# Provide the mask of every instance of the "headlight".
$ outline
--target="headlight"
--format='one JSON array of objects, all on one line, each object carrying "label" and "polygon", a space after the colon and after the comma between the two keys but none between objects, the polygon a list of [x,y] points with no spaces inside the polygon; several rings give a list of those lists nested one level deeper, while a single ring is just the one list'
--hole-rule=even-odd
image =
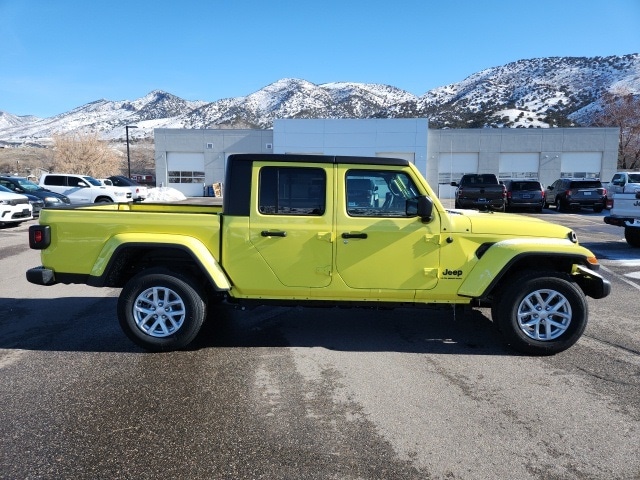
[{"label": "headlight", "polygon": [[45,203],[60,203],[60,199],[56,197],[45,197],[44,199]]}]

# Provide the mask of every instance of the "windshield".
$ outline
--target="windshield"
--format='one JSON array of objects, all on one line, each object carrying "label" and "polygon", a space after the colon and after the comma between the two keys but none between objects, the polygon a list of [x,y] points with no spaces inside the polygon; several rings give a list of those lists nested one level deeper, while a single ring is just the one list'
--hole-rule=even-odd
[{"label": "windshield", "polygon": [[602,188],[602,185],[600,181],[574,181],[570,183],[570,187],[568,187],[572,189],[576,189],[583,188],[581,189],[596,188]]},{"label": "windshield", "polygon": [[92,185],[97,186],[102,186],[102,185],[99,181],[92,177],[88,176],[83,176],[82,178],[86,181]]},{"label": "windshield", "polygon": [[37,191],[43,188],[40,186],[26,179],[16,179],[17,184],[18,183],[20,187],[26,191]]},{"label": "windshield", "polygon": [[543,190],[539,182],[513,182],[511,187],[512,191],[538,191]]}]

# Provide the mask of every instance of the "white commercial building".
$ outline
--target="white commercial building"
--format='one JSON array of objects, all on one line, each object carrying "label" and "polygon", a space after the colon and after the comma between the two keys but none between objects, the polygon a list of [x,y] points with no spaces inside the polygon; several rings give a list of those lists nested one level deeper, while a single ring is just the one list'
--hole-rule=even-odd
[{"label": "white commercial building", "polygon": [[155,129],[155,154],[157,183],[176,188],[188,196],[201,196],[207,191],[203,186],[224,181],[225,161],[231,153],[276,153],[399,157],[413,162],[443,199],[453,195],[453,188],[448,185],[465,173],[495,173],[501,178],[538,178],[545,186],[562,177],[577,177],[600,178],[607,182],[616,171],[617,163],[619,130],[615,128],[488,129],[430,130],[426,119],[275,119],[273,130],[229,129]]}]

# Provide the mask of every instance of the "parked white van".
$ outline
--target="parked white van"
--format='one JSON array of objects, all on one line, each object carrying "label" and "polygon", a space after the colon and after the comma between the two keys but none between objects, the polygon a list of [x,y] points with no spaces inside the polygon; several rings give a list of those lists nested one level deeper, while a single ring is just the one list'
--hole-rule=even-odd
[{"label": "parked white van", "polygon": [[39,179],[39,184],[43,187],[54,192],[66,195],[70,200],[72,204],[83,204],[90,203],[127,202],[131,201],[131,192],[124,190],[117,190],[112,187],[106,186],[96,179],[86,175],[53,173],[55,174],[45,174]]}]

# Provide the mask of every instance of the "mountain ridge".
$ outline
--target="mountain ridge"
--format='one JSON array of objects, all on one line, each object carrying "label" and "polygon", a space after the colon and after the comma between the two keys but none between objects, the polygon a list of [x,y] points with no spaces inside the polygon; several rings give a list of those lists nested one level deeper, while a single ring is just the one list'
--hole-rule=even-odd
[{"label": "mountain ridge", "polygon": [[640,96],[640,53],[620,56],[596,57],[549,57],[521,60],[479,71],[459,82],[435,88],[420,97],[390,85],[347,82],[334,82],[317,85],[303,79],[283,78],[247,96],[221,99],[211,102],[186,100],[161,90],[154,90],[139,99],[114,101],[100,99],[51,117],[17,116],[0,110],[0,144],[17,146],[47,144],[56,133],[92,132],[106,139],[124,139],[125,125],[136,125],[138,129],[128,131],[131,137],[151,137],[155,128],[271,128],[275,118],[428,118],[431,128],[531,127],[542,128],[589,125],[600,108],[602,95],[607,91],[621,90]]}]

